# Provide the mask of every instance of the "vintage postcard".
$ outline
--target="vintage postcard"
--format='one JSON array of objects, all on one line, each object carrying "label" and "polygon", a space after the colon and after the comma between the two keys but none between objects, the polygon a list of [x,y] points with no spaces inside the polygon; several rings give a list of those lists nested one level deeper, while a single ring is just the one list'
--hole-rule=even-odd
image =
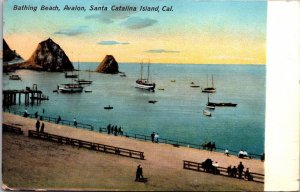
[{"label": "vintage postcard", "polygon": [[265,165],[266,52],[267,1],[212,1],[190,0],[56,0],[8,0],[3,3],[3,98],[2,175],[3,189],[29,190],[45,189],[50,190],[85,190],[190,191],[260,191],[264,190]]}]

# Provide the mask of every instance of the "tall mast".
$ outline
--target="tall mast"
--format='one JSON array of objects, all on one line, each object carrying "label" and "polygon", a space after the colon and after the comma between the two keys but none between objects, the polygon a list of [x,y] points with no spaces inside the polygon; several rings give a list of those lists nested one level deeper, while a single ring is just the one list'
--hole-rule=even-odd
[{"label": "tall mast", "polygon": [[208,74],[207,76],[207,88],[208,86]]},{"label": "tall mast", "polygon": [[214,89],[214,84],[213,75],[212,76],[212,86]]},{"label": "tall mast", "polygon": [[148,70],[147,83],[149,80],[149,72],[150,74],[149,67],[149,61],[148,63]]},{"label": "tall mast", "polygon": [[143,62],[141,62],[141,79],[142,81],[143,68]]}]

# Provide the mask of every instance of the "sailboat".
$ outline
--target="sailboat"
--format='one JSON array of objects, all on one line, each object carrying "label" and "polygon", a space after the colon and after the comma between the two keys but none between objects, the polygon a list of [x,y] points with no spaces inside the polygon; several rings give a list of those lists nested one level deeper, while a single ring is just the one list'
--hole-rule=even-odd
[{"label": "sailboat", "polygon": [[214,89],[214,85],[213,74],[212,76],[212,82],[211,80],[212,84],[212,85],[210,88],[208,85],[208,75],[207,78],[207,87],[202,89],[201,87],[202,91],[202,92],[207,93],[215,93],[216,91],[215,87]]},{"label": "sailboat", "polygon": [[[73,77],[72,79],[72,83],[65,84],[61,84],[61,86],[58,85],[57,88],[57,90],[63,93],[79,93],[83,91],[83,86],[81,84],[77,83],[73,83]],[[73,76],[73,72],[72,70],[72,74]]]},{"label": "sailboat", "polygon": [[209,95],[208,97],[208,101],[206,107],[212,109],[214,109],[216,107],[236,107],[237,105],[238,104],[232,103],[220,103],[210,102],[209,99]]},{"label": "sailboat", "polygon": [[150,69],[149,64],[148,62],[148,67],[147,78],[145,79],[143,79],[143,63],[141,63],[141,74],[140,78],[136,80],[136,84],[135,87],[138,88],[146,90],[152,91],[154,92],[156,84],[151,81],[150,78]]},{"label": "sailboat", "polygon": [[212,115],[210,111],[204,110],[203,111],[203,115],[211,117]]},{"label": "sailboat", "polygon": [[90,69],[89,72],[89,80],[81,79],[79,77],[80,70],[79,69],[79,61],[78,63],[78,79],[74,80],[79,84],[92,84],[92,82],[94,81],[90,80]]}]

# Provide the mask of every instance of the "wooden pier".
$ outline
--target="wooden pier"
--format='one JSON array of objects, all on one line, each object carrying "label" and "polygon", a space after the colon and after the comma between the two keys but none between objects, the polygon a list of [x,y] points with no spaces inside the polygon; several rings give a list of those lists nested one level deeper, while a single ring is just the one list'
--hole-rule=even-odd
[{"label": "wooden pier", "polygon": [[32,88],[32,90],[30,87],[26,87],[26,89],[18,90],[3,90],[3,106],[6,107],[10,107],[8,106],[19,104],[19,105],[23,102],[22,100],[24,99],[24,102],[26,106],[30,104],[33,105],[36,103],[36,104],[40,104],[42,100],[46,100],[50,99],[46,96],[42,94],[42,91],[37,89],[37,85],[35,83]]}]

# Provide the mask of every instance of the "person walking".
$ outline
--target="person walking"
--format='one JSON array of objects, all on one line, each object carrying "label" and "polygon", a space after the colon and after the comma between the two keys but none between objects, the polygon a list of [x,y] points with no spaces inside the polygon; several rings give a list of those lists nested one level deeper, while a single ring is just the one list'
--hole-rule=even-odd
[{"label": "person walking", "polygon": [[45,133],[44,132],[45,125],[44,122],[42,122],[41,129],[41,133]]},{"label": "person walking", "polygon": [[142,170],[141,165],[138,165],[137,168],[136,172],[136,176],[135,181],[140,181],[141,175],[141,168]]},{"label": "person walking", "polygon": [[242,177],[244,167],[241,161],[240,164],[239,163],[237,170],[238,168],[238,173],[240,180]]},{"label": "person walking", "polygon": [[36,132],[39,132],[40,122],[41,121],[37,120],[36,125]]}]

